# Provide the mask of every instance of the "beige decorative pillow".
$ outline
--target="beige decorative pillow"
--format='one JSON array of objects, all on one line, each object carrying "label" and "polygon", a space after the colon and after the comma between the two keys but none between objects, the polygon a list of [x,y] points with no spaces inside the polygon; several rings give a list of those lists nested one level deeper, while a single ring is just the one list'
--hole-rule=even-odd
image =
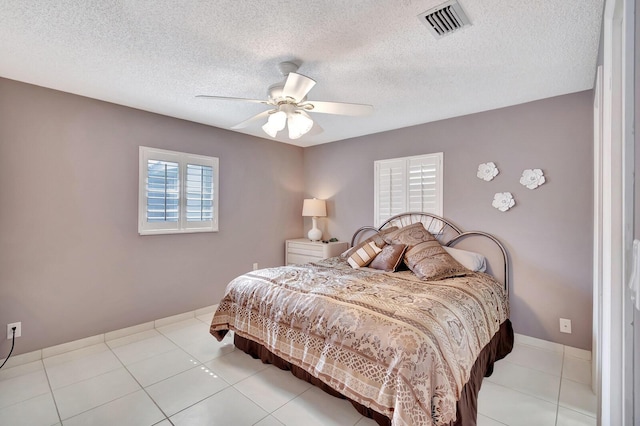
[{"label": "beige decorative pillow", "polygon": [[344,258],[347,258],[356,251],[361,248],[365,245],[373,241],[379,248],[383,248],[386,244],[384,236],[398,229],[398,226],[393,226],[386,229],[380,231],[376,234],[366,239],[362,242],[355,246],[347,250],[340,255]]},{"label": "beige decorative pillow", "polygon": [[403,227],[387,234],[384,237],[385,242],[389,244],[405,244],[410,248],[422,242],[435,240],[435,238],[429,231],[425,229],[423,223],[419,222],[414,224]]},{"label": "beige decorative pillow", "polygon": [[452,277],[464,275],[470,271],[456,261],[439,243],[436,239],[419,243],[407,250],[404,256],[404,260],[407,265],[419,278],[429,280],[439,280]]},{"label": "beige decorative pillow", "polygon": [[386,245],[378,255],[373,260],[369,265],[369,267],[390,272],[395,272],[403,260],[403,256],[407,248],[406,244],[397,244],[393,245]]},{"label": "beige decorative pillow", "polygon": [[372,241],[357,250],[352,254],[348,257],[347,262],[355,269],[368,265],[382,250],[375,244],[376,243]]}]

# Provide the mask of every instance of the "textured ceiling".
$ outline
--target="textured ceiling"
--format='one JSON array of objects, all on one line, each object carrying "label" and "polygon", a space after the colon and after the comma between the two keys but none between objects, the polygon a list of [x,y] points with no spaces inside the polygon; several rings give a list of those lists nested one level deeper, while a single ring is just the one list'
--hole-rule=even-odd
[{"label": "textured ceiling", "polygon": [[[265,99],[268,86],[284,79],[276,67],[279,62],[292,59],[302,64],[298,72],[318,81],[308,99],[371,104],[376,110],[368,118],[311,114],[325,132],[290,141],[282,131],[277,140],[302,146],[310,146],[589,89],[593,87],[604,0],[458,0],[473,24],[437,41],[416,15],[440,4],[443,0],[257,1],[89,0],[28,1],[24,0],[2,0],[0,18],[0,76],[226,129],[267,108],[262,105],[194,98],[199,94]],[[241,132],[269,139],[258,125]]]}]

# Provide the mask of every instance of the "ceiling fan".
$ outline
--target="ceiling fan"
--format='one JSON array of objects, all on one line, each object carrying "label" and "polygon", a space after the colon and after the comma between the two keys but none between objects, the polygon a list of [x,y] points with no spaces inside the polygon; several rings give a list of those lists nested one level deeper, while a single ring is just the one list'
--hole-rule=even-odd
[{"label": "ceiling fan", "polygon": [[195,97],[203,98],[260,103],[272,107],[232,127],[231,129],[239,129],[244,128],[268,118],[262,128],[268,135],[275,138],[278,132],[288,126],[288,135],[290,139],[297,139],[307,133],[313,128],[315,134],[322,131],[319,125],[312,120],[307,112],[355,116],[365,116],[373,113],[373,105],[322,101],[307,101],[307,95],[317,81],[296,72],[299,66],[292,62],[282,62],[277,66],[285,78],[285,81],[271,85],[268,90],[268,99],[264,100],[217,96],[205,95],[199,95]]}]

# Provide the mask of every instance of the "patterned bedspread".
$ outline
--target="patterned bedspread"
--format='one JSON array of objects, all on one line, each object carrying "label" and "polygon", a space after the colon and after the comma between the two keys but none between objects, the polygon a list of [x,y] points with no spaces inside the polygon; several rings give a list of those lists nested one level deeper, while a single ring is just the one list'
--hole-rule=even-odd
[{"label": "patterned bedspread", "polygon": [[478,355],[508,317],[508,306],[502,285],[486,274],[471,272],[466,276],[438,281],[422,281],[410,272],[384,273],[353,269],[341,258],[332,258],[313,264],[271,268],[245,274],[231,281],[212,321],[211,333],[221,341],[228,329],[263,345],[273,353],[306,370],[346,396],[391,418],[393,425],[432,425],[447,424],[456,418],[456,402]]}]

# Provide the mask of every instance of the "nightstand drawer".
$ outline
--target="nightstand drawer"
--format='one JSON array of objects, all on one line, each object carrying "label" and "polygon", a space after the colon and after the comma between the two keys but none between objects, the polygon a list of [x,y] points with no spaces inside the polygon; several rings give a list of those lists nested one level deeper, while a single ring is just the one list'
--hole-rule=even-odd
[{"label": "nightstand drawer", "polygon": [[289,241],[288,246],[289,250],[302,250],[313,251],[318,253],[322,253],[323,249],[322,243],[306,242],[297,242]]},{"label": "nightstand drawer", "polygon": [[349,246],[347,242],[333,242],[327,243],[315,242],[302,238],[301,239],[287,240],[285,245],[286,251],[285,256],[285,262],[287,265],[296,264],[301,264],[318,261],[330,257],[336,256],[346,250]]},{"label": "nightstand drawer", "polygon": [[290,244],[288,250],[288,254],[298,254],[302,255],[322,257],[323,253],[322,247],[298,246],[299,245]]},{"label": "nightstand drawer", "polygon": [[289,253],[287,257],[287,263],[290,264],[304,264],[306,263],[318,261],[324,259],[320,256],[312,256],[295,254]]}]

